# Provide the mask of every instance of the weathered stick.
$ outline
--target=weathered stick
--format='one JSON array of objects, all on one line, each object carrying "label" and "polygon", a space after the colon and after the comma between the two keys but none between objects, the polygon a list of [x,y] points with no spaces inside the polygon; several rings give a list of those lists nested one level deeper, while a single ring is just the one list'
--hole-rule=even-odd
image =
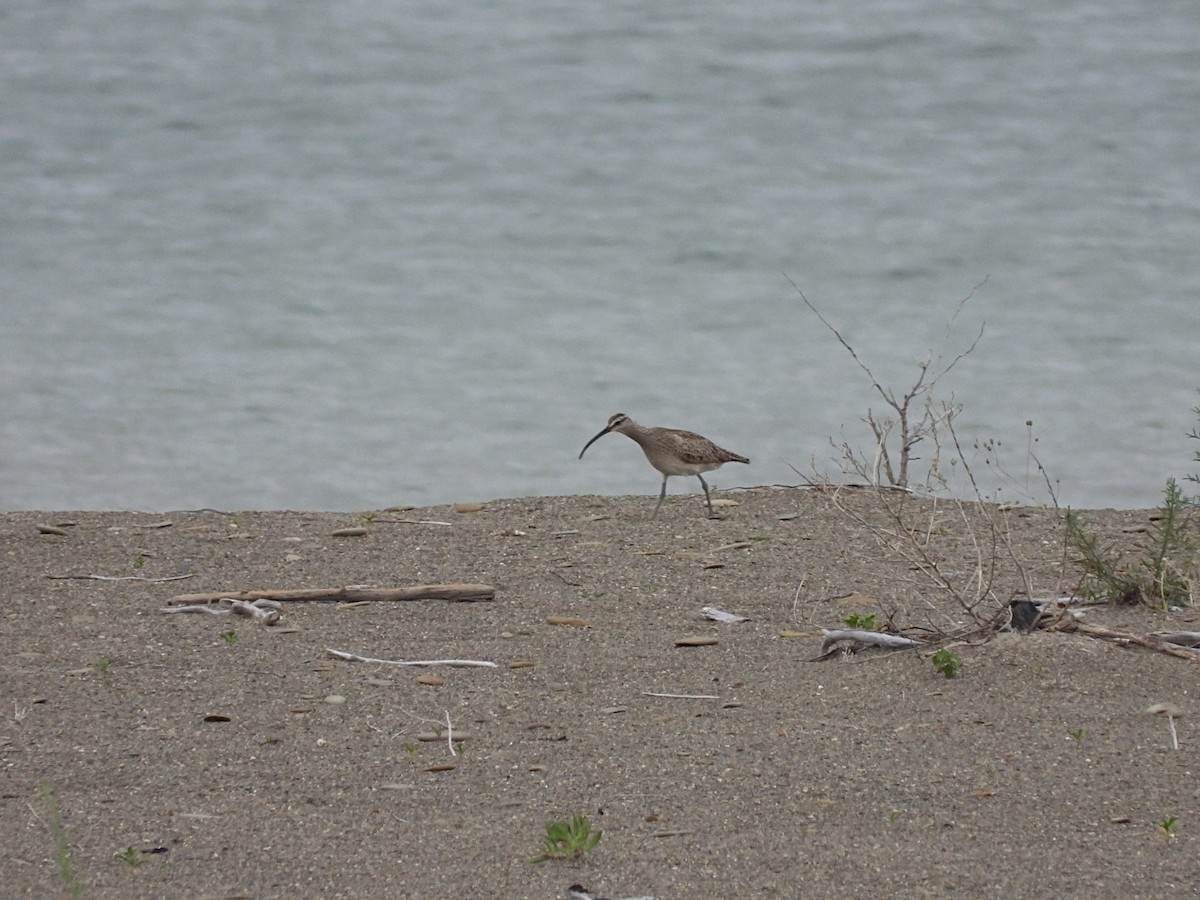
[{"label": "weathered stick", "polygon": [[1200,632],[1181,632],[1169,633],[1157,632],[1150,635],[1150,636],[1169,643],[1185,647],[1196,649],[1200,649]]},{"label": "weathered stick", "polygon": [[1081,634],[1091,637],[1112,641],[1119,644],[1132,644],[1179,658],[1200,662],[1200,653],[1185,648],[1152,635],[1142,635],[1114,630],[1101,626],[1082,623],[1072,620],[1063,620],[1047,630]]},{"label": "weathered stick", "polygon": [[224,599],[252,600],[269,599],[284,601],[328,601],[347,602],[370,601],[407,601],[427,599],[444,599],[450,601],[470,602],[494,599],[496,589],[492,585],[464,583],[430,584],[398,588],[375,588],[348,586],[338,588],[222,591],[177,595],[167,601],[169,605],[208,603],[217,603]]},{"label": "weathered stick", "polygon": [[902,636],[873,631],[854,629],[822,629],[821,655],[813,661],[827,658],[833,654],[837,645],[843,642],[849,642],[854,650],[861,649],[865,646],[872,645],[888,649],[908,649],[920,646],[920,642]]},{"label": "weathered stick", "polygon": [[250,601],[226,599],[217,609],[211,604],[204,604],[163,607],[160,612],[169,614],[176,613],[203,613],[219,615],[234,614],[250,617],[263,622],[267,625],[274,625],[279,621],[281,604],[277,601],[265,599]]},{"label": "weathered stick", "polygon": [[892,649],[910,648],[919,646],[919,642],[903,636],[874,631],[854,629],[822,629],[823,640],[822,648],[839,641],[849,641]]},{"label": "weathered stick", "polygon": [[330,655],[342,660],[400,666],[426,667],[431,666],[470,667],[483,667],[498,668],[498,663],[488,661],[457,659],[417,660],[393,660],[363,656],[330,648],[325,648]]},{"label": "weathered stick", "polygon": [[79,580],[118,581],[137,581],[157,583],[175,581],[196,577],[191,573],[178,575],[154,577],[144,576],[108,576],[95,574],[79,575],[62,575],[48,574],[44,576],[49,579],[62,580],[68,580],[72,579]]}]

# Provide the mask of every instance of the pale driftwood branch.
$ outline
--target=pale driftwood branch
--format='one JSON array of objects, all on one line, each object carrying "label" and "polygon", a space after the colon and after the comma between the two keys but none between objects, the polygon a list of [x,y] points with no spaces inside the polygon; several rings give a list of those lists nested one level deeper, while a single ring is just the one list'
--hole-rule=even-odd
[{"label": "pale driftwood branch", "polygon": [[326,601],[347,602],[370,601],[409,601],[427,599],[440,599],[463,602],[490,600],[495,598],[495,589],[493,585],[465,583],[447,583],[395,588],[373,588],[358,586],[347,586],[335,588],[224,591],[177,595],[166,602],[171,605],[207,603],[217,603],[226,598],[251,601],[265,599],[284,601]]},{"label": "pale driftwood branch", "polygon": [[708,619],[728,624],[736,624],[743,623],[750,620],[750,617],[724,611],[714,607],[705,606],[701,610],[702,614]]},{"label": "pale driftwood branch", "polygon": [[156,583],[162,583],[187,579],[196,576],[190,573],[180,575],[155,577],[151,576],[109,576],[93,574],[81,575],[60,575],[48,574],[43,577],[55,580],[87,580],[110,581],[138,581]]},{"label": "pale driftwood branch", "polygon": [[486,667],[497,668],[499,664],[489,661],[454,659],[422,660],[402,661],[368,657],[337,650],[330,648],[325,648],[330,655],[342,660],[399,666],[420,667],[438,666],[461,667]]},{"label": "pale driftwood branch", "polygon": [[1167,718],[1172,739],[1172,745],[1174,750],[1179,750],[1178,733],[1175,724],[1175,719],[1181,717],[1183,714],[1181,710],[1172,704],[1164,703],[1156,703],[1146,710],[1147,714],[1161,715]]},{"label": "pale driftwood branch", "polygon": [[1186,632],[1164,633],[1158,632],[1150,636],[1165,642],[1189,648],[1200,649],[1200,632]]},{"label": "pale driftwood branch", "polygon": [[252,602],[243,600],[224,598],[224,605],[219,608],[209,605],[170,606],[162,608],[160,612],[169,614],[174,613],[204,613],[216,615],[225,615],[234,614],[253,618],[267,625],[274,625],[279,621],[282,604],[275,600],[261,599]]},{"label": "pale driftwood branch", "polygon": [[[567,894],[574,900],[607,900],[607,898],[600,897],[596,897],[580,884],[576,883],[567,888]],[[642,896],[613,898],[613,900],[656,900],[652,895],[644,895]],[[692,834],[692,831],[678,831],[676,832],[662,832],[656,833],[655,837]]]},{"label": "pale driftwood branch", "polygon": [[836,645],[848,642],[851,650],[856,651],[866,646],[875,646],[887,649],[910,649],[920,646],[920,642],[898,635],[859,629],[829,629],[821,628],[822,636],[821,653],[816,659],[826,659],[837,649]]},{"label": "pale driftwood branch", "polygon": [[1114,630],[1101,626],[1082,623],[1071,619],[1062,619],[1045,630],[1080,634],[1091,637],[1112,641],[1119,644],[1132,644],[1179,658],[1200,663],[1200,652],[1184,648],[1155,635],[1141,635]]}]

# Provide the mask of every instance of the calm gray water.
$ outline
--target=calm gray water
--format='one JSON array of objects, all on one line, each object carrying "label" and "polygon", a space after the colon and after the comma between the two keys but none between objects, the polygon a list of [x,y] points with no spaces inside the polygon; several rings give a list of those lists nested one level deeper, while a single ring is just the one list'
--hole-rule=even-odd
[{"label": "calm gray water", "polygon": [[625,437],[606,437],[577,462],[578,449],[618,410],[647,423],[692,428],[755,460],[709,476],[719,486],[799,482],[791,467],[835,472],[828,437],[870,444],[859,417],[880,402],[849,356],[799,301],[785,273],[821,308],[886,385],[903,392],[961,298],[984,279],[949,337],[948,359],[985,335],[940,386],[962,404],[962,441],[1000,440],[1007,496],[1039,492],[1025,427],[1063,502],[1083,507],[1155,504],[1166,476],[1192,473],[1200,319],[1200,6],[1193,0],[934,3],[915,0],[605,3],[510,0],[304,4],[8,0],[0,15],[0,508],[371,508],[535,494],[656,493],[658,478]]}]

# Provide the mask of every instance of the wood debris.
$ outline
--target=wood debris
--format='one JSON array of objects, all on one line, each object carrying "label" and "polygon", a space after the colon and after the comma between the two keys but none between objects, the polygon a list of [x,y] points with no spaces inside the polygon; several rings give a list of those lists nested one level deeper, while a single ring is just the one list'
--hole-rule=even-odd
[{"label": "wood debris", "polygon": [[376,588],[354,585],[335,588],[293,589],[253,589],[230,592],[223,591],[177,595],[167,601],[169,605],[217,603],[227,598],[252,601],[262,599],[271,599],[279,601],[331,601],[344,603],[362,601],[409,601],[427,599],[441,599],[457,602],[472,602],[495,599],[495,589],[493,585],[466,583],[444,583],[391,588]]}]

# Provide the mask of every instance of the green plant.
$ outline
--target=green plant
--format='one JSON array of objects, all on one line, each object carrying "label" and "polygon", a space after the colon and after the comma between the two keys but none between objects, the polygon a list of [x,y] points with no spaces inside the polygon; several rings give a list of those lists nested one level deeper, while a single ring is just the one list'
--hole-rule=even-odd
[{"label": "green plant", "polygon": [[235,630],[231,629],[221,633],[219,637],[231,646],[237,643],[238,636]]},{"label": "green plant", "polygon": [[128,866],[135,869],[144,864],[145,860],[142,856],[140,851],[135,846],[129,846],[123,850],[114,853],[114,858],[123,862]]},{"label": "green plant", "polygon": [[854,629],[873,631],[877,628],[874,613],[861,614],[859,613],[852,613],[843,619],[844,624],[849,628]]},{"label": "green plant", "polygon": [[414,757],[418,748],[418,744],[411,742],[406,742],[403,746],[404,751],[410,758]]},{"label": "green plant", "polygon": [[146,558],[143,554],[139,554],[134,557],[133,564],[134,569],[140,569],[144,567],[146,563]]},{"label": "green plant", "polygon": [[[1187,437],[1200,442],[1200,423],[1187,433]],[[1194,473],[1186,476],[1187,480],[1200,486],[1200,473]],[[1195,462],[1200,463],[1200,449],[1194,452],[1193,459]],[[1192,409],[1200,422],[1200,406]],[[1191,501],[1193,505],[1200,504],[1200,497],[1193,497]]]},{"label": "green plant", "polygon": [[603,832],[599,830],[593,831],[586,817],[579,815],[573,815],[569,822],[547,822],[546,827],[546,834],[541,852],[530,860],[531,863],[538,863],[551,859],[577,858],[596,847],[601,839]]},{"label": "green plant", "polygon": [[1121,605],[1145,604],[1161,608],[1190,604],[1194,577],[1193,550],[1190,538],[1192,506],[1174,478],[1169,478],[1164,489],[1164,501],[1159,516],[1151,522],[1146,539],[1138,544],[1132,560],[1101,547],[1096,537],[1087,532],[1078,514],[1069,511],[1066,520],[1067,543],[1078,553],[1085,575],[1079,591],[1086,598]]},{"label": "green plant", "polygon": [[1157,823],[1157,827],[1169,838],[1175,836],[1178,819],[1174,816],[1166,816],[1161,822]]},{"label": "green plant", "polygon": [[113,661],[110,659],[101,657],[93,661],[92,666],[98,672],[101,674],[106,674],[113,665]]},{"label": "green plant", "polygon": [[452,748],[454,756],[460,757],[466,754],[466,746],[465,742],[459,741],[453,743]]},{"label": "green plant", "polygon": [[70,856],[69,839],[61,819],[60,810],[55,797],[53,785],[48,779],[42,779],[40,786],[43,802],[46,808],[49,821],[48,826],[55,844],[55,857],[61,876],[69,891],[71,897],[76,898],[82,896],[85,886],[83,882],[73,870]]},{"label": "green plant", "polygon": [[932,657],[932,661],[935,668],[945,677],[949,679],[955,677],[962,664],[960,657],[946,649],[941,649],[934,653]]},{"label": "green plant", "polygon": [[1079,729],[1069,730],[1068,734],[1071,739],[1077,742],[1081,741],[1085,733],[1083,728],[1077,728]]}]

